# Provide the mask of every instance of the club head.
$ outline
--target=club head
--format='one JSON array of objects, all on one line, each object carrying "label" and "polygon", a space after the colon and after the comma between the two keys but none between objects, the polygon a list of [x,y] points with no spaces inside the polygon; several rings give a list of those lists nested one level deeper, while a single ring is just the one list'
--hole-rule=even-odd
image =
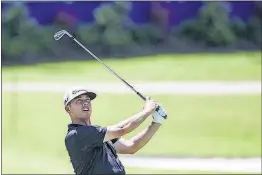
[{"label": "club head", "polygon": [[55,41],[56,40],[60,40],[67,32],[68,31],[62,30],[60,31],[55,33],[54,36]]}]

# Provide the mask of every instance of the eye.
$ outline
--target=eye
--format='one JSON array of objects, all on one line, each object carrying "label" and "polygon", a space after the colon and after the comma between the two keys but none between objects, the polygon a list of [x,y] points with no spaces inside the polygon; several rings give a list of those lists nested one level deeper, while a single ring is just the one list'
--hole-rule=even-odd
[{"label": "eye", "polygon": [[82,100],[88,103],[90,103],[91,100],[89,99],[84,99],[86,100]]},{"label": "eye", "polygon": [[80,99],[77,99],[76,102],[78,103],[80,103],[84,100]]}]

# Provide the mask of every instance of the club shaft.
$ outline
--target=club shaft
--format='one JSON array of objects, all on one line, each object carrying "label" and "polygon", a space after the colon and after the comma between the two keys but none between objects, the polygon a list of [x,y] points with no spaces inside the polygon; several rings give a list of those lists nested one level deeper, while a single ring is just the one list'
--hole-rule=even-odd
[{"label": "club shaft", "polygon": [[121,77],[114,71],[102,61],[88,49],[83,45],[76,39],[72,36],[68,36],[73,40],[87,52],[98,61],[103,64],[106,68],[116,76],[130,88],[140,97],[145,101],[146,101],[146,97],[139,92],[132,86]]}]

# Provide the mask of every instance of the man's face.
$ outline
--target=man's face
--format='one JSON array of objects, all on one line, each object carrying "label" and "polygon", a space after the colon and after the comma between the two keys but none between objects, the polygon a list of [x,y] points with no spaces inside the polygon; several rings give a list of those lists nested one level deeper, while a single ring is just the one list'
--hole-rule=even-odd
[{"label": "man's face", "polygon": [[81,95],[72,100],[68,106],[69,111],[68,112],[71,116],[77,119],[86,120],[87,118],[88,120],[91,115],[92,111],[92,107],[90,97],[88,95],[82,94],[84,95]]}]

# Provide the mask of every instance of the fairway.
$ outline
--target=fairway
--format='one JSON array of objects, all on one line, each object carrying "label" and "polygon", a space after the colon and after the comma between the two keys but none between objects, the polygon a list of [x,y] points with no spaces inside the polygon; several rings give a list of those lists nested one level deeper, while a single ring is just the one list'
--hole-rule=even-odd
[{"label": "fairway", "polygon": [[[5,174],[69,174],[73,173],[72,165],[69,163],[67,159],[65,160],[60,159],[62,158],[54,158],[43,155],[36,154],[38,153],[33,154],[30,152],[20,152],[19,154],[24,157],[23,161],[22,161],[18,164],[17,164],[15,168],[12,165],[14,159],[17,160],[16,156],[14,154],[19,153],[12,150],[12,152],[4,152],[4,154],[9,154],[9,156],[4,159],[3,160],[3,166],[2,173]],[[147,169],[143,168],[125,167],[127,175],[128,174],[237,174],[250,174],[248,173],[236,173],[238,172],[230,173],[223,172],[199,171],[185,171],[167,170]]]},{"label": "fairway", "polygon": [[[43,173],[64,174],[73,173],[67,152],[65,148],[64,140],[67,130],[67,125],[71,122],[69,117],[64,110],[62,98],[63,92],[51,92],[52,88],[45,92],[31,92],[30,88],[36,87],[25,88],[28,92],[19,91],[19,83],[36,82],[41,83],[45,82],[50,83],[54,82],[63,87],[62,83],[74,84],[74,82],[88,83],[93,82],[116,82],[120,84],[119,80],[96,61],[79,61],[77,62],[49,63],[27,66],[3,67],[2,72],[3,84],[14,83],[10,85],[12,92],[3,91],[2,96],[2,151],[3,173],[34,173]],[[180,94],[186,88],[180,87],[180,93],[173,94],[169,91],[162,95],[150,93],[154,100],[162,104],[167,111],[169,117],[151,141],[135,155],[142,156],[183,157],[224,157],[228,158],[237,157],[261,157],[261,91],[249,91],[245,94],[236,93],[232,94],[215,94],[219,91],[218,86],[208,87],[204,91],[213,90],[214,94],[185,94]],[[104,61],[130,83],[135,82],[147,82],[176,83],[176,81],[192,82],[211,81],[215,82],[222,81],[227,84],[247,81],[246,85],[250,86],[249,82],[253,81],[259,85],[261,81],[261,64],[251,61],[250,59],[260,60],[260,53],[236,53],[234,54],[192,54],[158,55],[150,57],[142,57],[130,59],[108,59]],[[142,109],[143,101],[133,94],[119,93],[108,94],[103,87],[99,90],[95,88],[99,96],[92,102],[93,108],[92,123],[103,126],[115,124],[131,116]],[[217,174],[221,172],[157,170],[150,169],[126,167],[127,174]],[[151,123],[150,116],[144,123],[131,134],[124,138],[131,138]],[[239,84],[233,87],[237,91],[241,90]],[[193,91],[205,88],[187,88]],[[154,88],[149,87],[140,92],[145,92]],[[13,166],[14,160],[19,163]],[[227,85],[226,90],[230,89]]]},{"label": "fairway", "polygon": [[230,172],[232,173],[224,172],[217,172],[201,171],[180,171],[164,170],[145,169],[137,168],[131,168],[127,167],[126,172],[129,174],[251,174],[249,173],[244,173]]},{"label": "fairway", "polygon": [[[176,95],[157,95],[153,98],[161,102],[165,107],[169,114],[169,118],[151,142],[140,151],[138,155],[184,156],[209,157],[217,156],[228,157],[254,157],[261,156],[261,134],[260,130],[261,126],[261,99],[260,95],[217,96],[198,96]],[[62,94],[52,93],[9,93],[3,92],[3,113],[2,117],[3,127],[3,152],[6,152],[15,143],[20,146],[13,149],[23,149],[56,157],[57,156],[67,159],[67,157],[64,146],[64,137],[67,129],[67,125],[70,121],[63,108],[62,99]],[[140,99],[133,95],[107,95],[105,94],[98,97],[93,103],[94,113],[93,112],[92,122],[100,125],[107,125],[114,124],[130,116],[141,109],[142,103]],[[150,123],[150,118],[143,125],[132,134],[127,137],[130,137]],[[22,159],[21,156],[16,159]],[[164,149],[157,149],[160,147]]]},{"label": "fairway", "polygon": [[[160,55],[145,57],[141,57],[126,59],[109,59],[103,60],[106,64],[126,79],[132,82],[133,81],[261,81],[261,65],[257,60],[261,59],[261,53],[257,52],[252,53],[242,53],[226,54],[222,53],[216,54],[186,54]],[[58,63],[50,63],[27,66],[3,67],[2,70],[2,76],[3,82],[32,81],[51,81],[55,82],[64,81],[77,82],[75,81],[92,82],[108,81],[112,82],[119,81],[119,80],[107,70],[98,61],[93,60],[89,61],[68,62]]]}]

